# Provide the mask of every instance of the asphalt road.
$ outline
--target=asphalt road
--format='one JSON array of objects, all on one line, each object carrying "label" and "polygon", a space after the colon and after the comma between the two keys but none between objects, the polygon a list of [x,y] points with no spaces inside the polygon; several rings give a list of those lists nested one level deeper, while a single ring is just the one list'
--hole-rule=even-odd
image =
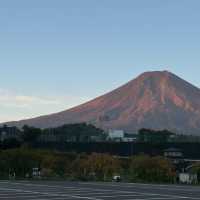
[{"label": "asphalt road", "polygon": [[196,199],[200,199],[200,187],[187,186],[165,185],[138,184],[118,183],[89,183],[71,182],[37,181],[33,182],[27,181],[0,181],[0,199],[7,200],[71,200],[83,199],[88,200],[128,200],[132,199],[137,200],[165,200]]}]

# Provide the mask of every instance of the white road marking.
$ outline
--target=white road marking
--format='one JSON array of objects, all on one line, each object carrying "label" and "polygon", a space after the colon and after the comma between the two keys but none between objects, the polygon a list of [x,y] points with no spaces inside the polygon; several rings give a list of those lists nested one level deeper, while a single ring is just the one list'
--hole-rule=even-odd
[{"label": "white road marking", "polygon": [[160,197],[158,198],[148,198],[136,199],[133,200],[146,200],[148,199],[149,200],[174,200],[172,198],[168,198],[164,197],[165,198]]},{"label": "white road marking", "polygon": [[143,195],[137,194],[120,194],[118,195],[103,195],[98,197],[103,198],[111,198],[124,197],[140,197]]},{"label": "white road marking", "polygon": [[102,200],[102,199],[91,197],[85,197],[74,195],[70,195],[66,194],[62,195],[63,194],[58,194],[54,193],[54,194],[46,192],[39,192],[27,190],[18,189],[14,189],[2,188],[1,186],[1,190],[2,189],[9,191],[25,192],[27,192],[40,195],[47,195],[51,197],[59,197],[60,195],[60,199],[62,197],[68,197],[78,199],[76,198],[81,199],[96,200]]},{"label": "white road marking", "polygon": [[[115,187],[126,188],[131,188],[135,189],[138,188],[136,187],[140,185],[143,186],[141,185],[147,186],[147,185],[151,186],[155,186],[152,189],[161,190],[165,190],[172,191],[174,190],[186,192],[200,192],[200,188],[196,188],[196,190],[192,189],[188,190],[187,188],[183,189],[165,188],[159,188],[160,184],[159,186],[158,184],[156,189],[156,185],[146,184],[132,184],[136,186],[135,187],[133,186],[118,185],[112,184],[108,184],[108,185],[100,183],[82,183],[84,182],[78,184],[89,185],[104,186],[104,187],[107,186]],[[179,196],[173,195],[163,194],[157,193],[159,195],[173,197],[177,198]],[[196,199],[200,200],[200,198],[196,198],[181,196],[178,198],[182,197],[180,198],[185,198]],[[142,187],[144,188],[139,188],[142,189],[151,189],[150,187]],[[143,193],[146,194],[151,194],[155,195],[156,193],[155,194],[153,193]],[[170,186],[173,187],[173,185]],[[139,193],[138,191],[137,193]]]},{"label": "white road marking", "polygon": [[[143,187],[142,188],[150,189],[150,187],[148,187],[147,186],[151,186],[153,189],[157,189],[162,190],[162,189],[169,190],[182,191],[195,192],[195,191],[199,192],[199,186],[196,186],[196,188],[186,188],[186,186],[169,185],[161,185],[149,184],[133,183],[123,183],[123,185],[109,184],[107,186],[117,187],[121,186],[119,187],[128,188],[133,188],[133,186],[146,186],[147,187]],[[93,184],[100,186],[106,186],[106,183],[93,183],[95,184],[91,183],[82,182],[78,184],[89,185],[95,185]],[[163,188],[158,188],[161,187]],[[189,187],[188,185],[187,187]]]}]

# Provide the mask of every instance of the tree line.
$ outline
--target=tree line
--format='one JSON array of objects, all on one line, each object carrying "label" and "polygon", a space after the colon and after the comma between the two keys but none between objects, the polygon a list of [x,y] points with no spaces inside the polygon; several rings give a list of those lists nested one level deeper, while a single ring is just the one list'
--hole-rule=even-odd
[{"label": "tree line", "polygon": [[[41,129],[25,125],[20,130],[16,127],[9,127],[5,126],[0,128],[0,134],[1,138],[0,143],[0,148],[3,149],[15,148],[26,145],[27,146],[32,146],[37,143],[44,143],[53,142],[57,143],[70,142],[80,143],[81,142],[111,142],[107,140],[108,135],[102,130],[90,124],[81,123],[79,124],[69,124],[54,128]],[[178,135],[170,131],[166,130],[139,129],[138,134],[133,134],[136,138],[135,142],[142,143],[159,144],[170,143],[195,143],[200,142],[200,136],[184,135]],[[8,133],[8,137],[2,134],[6,132]],[[10,129],[13,135],[9,136],[9,133]]]},{"label": "tree line", "polygon": [[[105,140],[106,135],[105,135],[104,131],[92,125],[84,123],[79,123],[81,124],[69,124],[54,128],[50,128],[42,129],[25,125],[20,129],[16,127],[9,127],[5,125],[2,127],[0,127],[0,135],[1,137],[0,144],[3,149],[11,148],[15,148],[23,145],[30,146],[38,142],[43,142],[43,143],[47,142],[51,140],[55,142],[88,142],[92,140],[92,138],[95,138],[101,141]],[[12,134],[9,133],[12,132]]]}]

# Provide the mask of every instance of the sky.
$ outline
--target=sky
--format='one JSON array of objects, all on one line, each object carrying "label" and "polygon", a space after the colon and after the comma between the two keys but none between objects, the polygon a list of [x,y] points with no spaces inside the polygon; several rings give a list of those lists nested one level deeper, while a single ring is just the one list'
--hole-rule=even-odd
[{"label": "sky", "polygon": [[200,0],[194,0],[83,0],[0,0],[0,122],[23,119],[56,112],[67,109],[110,91],[134,78],[145,71],[164,70],[170,71],[185,79],[198,87],[200,87],[200,8]]}]

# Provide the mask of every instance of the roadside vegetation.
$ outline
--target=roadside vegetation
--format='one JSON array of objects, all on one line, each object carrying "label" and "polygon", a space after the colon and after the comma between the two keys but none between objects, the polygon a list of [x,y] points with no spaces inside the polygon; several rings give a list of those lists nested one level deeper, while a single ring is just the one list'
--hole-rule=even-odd
[{"label": "roadside vegetation", "polygon": [[33,169],[37,167],[40,172],[40,176],[34,178],[47,179],[62,179],[71,180],[94,181],[112,181],[113,176],[120,175],[124,181],[166,183],[173,183],[176,176],[175,169],[168,159],[160,157],[151,157],[144,155],[136,156],[128,159],[120,158],[106,154],[98,154],[94,153],[89,155],[72,153],[63,153],[52,151],[37,150],[24,148],[18,148],[20,149],[2,150],[0,153],[0,178],[3,179],[13,178],[20,179],[28,179],[33,178]]}]

